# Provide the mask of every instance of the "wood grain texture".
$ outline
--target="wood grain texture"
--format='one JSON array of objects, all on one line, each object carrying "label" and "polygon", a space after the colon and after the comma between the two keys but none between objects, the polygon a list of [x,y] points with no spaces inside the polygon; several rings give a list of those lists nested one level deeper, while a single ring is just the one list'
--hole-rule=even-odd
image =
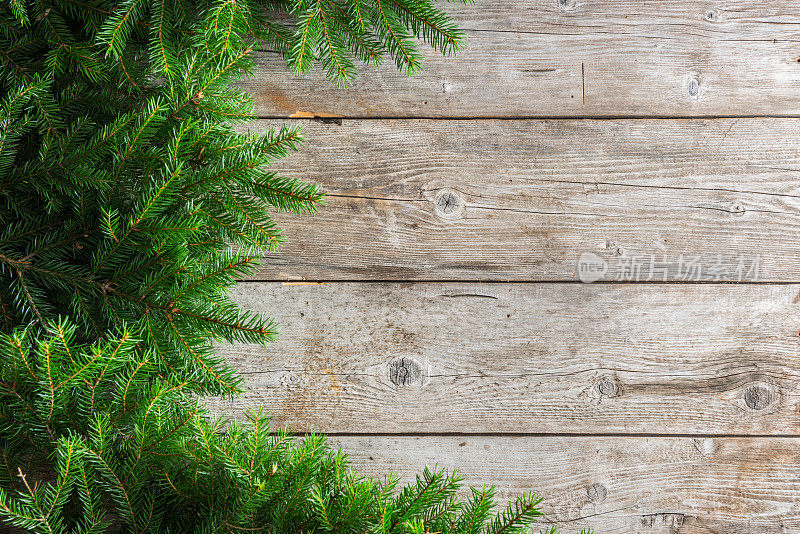
[{"label": "wood grain texture", "polygon": [[425,70],[410,78],[396,72],[391,62],[379,68],[364,68],[354,85],[344,90],[332,86],[319,69],[306,78],[293,77],[278,54],[260,53],[254,78],[243,84],[254,95],[259,116],[288,117],[297,113],[365,117],[486,117],[634,115],[638,116],[779,115],[800,113],[800,62],[800,28],[795,1],[779,0],[768,3],[738,0],[726,2],[685,0],[658,2],[587,0],[486,0],[475,6],[443,5],[466,31],[467,47],[454,58],[444,58],[431,51],[426,54]]},{"label": "wood grain texture", "polygon": [[593,433],[791,435],[800,433],[798,382],[800,375],[800,285],[648,284],[613,284],[340,283],[324,284],[241,283],[235,288],[235,300],[248,309],[266,312],[281,322],[281,338],[265,347],[242,345],[223,348],[223,355],[244,375],[247,391],[234,407],[217,401],[213,408],[235,414],[246,408],[266,407],[277,423],[298,431],[341,433]]},{"label": "wood grain texture", "polygon": [[546,520],[558,523],[563,534],[576,534],[584,527],[593,527],[598,534],[710,534],[772,534],[800,532],[800,439],[786,439],[578,437],[499,437],[447,436],[443,437],[348,437],[335,439],[351,456],[353,464],[362,472],[377,476],[393,471],[410,478],[427,464],[459,469],[471,485],[496,484],[500,499],[507,500],[533,488],[544,497],[543,508]]},{"label": "wood grain texture", "polygon": [[[800,281],[800,137],[799,119],[667,120],[346,120],[340,125],[303,121],[309,141],[299,153],[277,163],[277,169],[318,182],[330,193],[326,204],[315,218],[278,215],[289,241],[282,251],[269,257],[256,279],[364,280],[575,280],[580,254],[590,252],[609,264],[604,280],[709,281]],[[282,121],[258,121],[255,129],[276,127]],[[635,262],[646,271],[633,276],[630,263]],[[694,260],[699,269],[690,273],[686,264]],[[737,274],[739,262],[746,268]]]},{"label": "wood grain texture", "polygon": [[[243,85],[254,95],[259,117],[326,117],[327,123],[304,121],[310,141],[302,152],[278,163],[277,170],[319,182],[330,194],[316,218],[277,215],[289,244],[266,260],[255,279],[238,285],[235,296],[245,307],[274,315],[285,334],[266,347],[224,347],[225,356],[246,376],[247,393],[235,407],[217,402],[213,408],[231,414],[264,404],[277,423],[296,430],[333,432],[361,472],[381,476],[392,469],[408,476],[433,463],[461,469],[470,484],[496,483],[503,501],[530,488],[544,494],[546,516],[572,534],[589,525],[599,533],[800,533],[800,394],[800,266],[800,120],[765,116],[800,116],[800,19],[794,2],[729,1],[485,0],[477,6],[445,5],[467,32],[467,47],[456,59],[427,54],[426,70],[410,78],[396,73],[391,65],[365,69],[351,88],[335,89],[317,71],[304,80],[290,75],[276,54],[260,52],[255,77]],[[580,265],[604,269],[601,280],[644,283],[576,285]],[[653,284],[696,281],[776,282],[743,284]],[[271,128],[282,121],[262,120],[255,128]]]}]

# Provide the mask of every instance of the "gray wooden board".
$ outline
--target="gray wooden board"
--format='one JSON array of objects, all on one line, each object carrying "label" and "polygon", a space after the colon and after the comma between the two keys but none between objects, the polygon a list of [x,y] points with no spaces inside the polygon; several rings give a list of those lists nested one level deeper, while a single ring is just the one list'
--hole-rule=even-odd
[{"label": "gray wooden board", "polygon": [[668,116],[800,114],[800,24],[795,1],[779,0],[773,2],[688,0],[657,2],[589,0],[483,0],[476,5],[442,4],[466,30],[467,47],[454,58],[444,58],[431,51],[426,54],[425,70],[409,78],[396,72],[393,63],[363,69],[355,83],[344,91],[325,80],[320,68],[304,79],[293,76],[277,53],[259,53],[254,77],[242,85],[254,95],[259,116],[284,117],[299,113],[365,117],[586,116],[607,115]]},{"label": "gray wooden board", "polygon": [[800,374],[800,285],[716,284],[610,284],[349,283],[309,284],[248,282],[235,287],[235,299],[247,309],[269,313],[281,324],[282,335],[265,347],[239,344],[222,348],[222,354],[244,377],[247,391],[234,407],[218,401],[211,406],[234,415],[243,409],[263,406],[273,414],[275,423],[297,431],[341,433],[508,433],[797,435],[800,425],[797,382]]},{"label": "gray wooden board", "polygon": [[[380,478],[390,472],[398,473],[407,483],[427,465],[456,470],[464,476],[464,494],[467,486],[495,485],[500,506],[524,492],[534,491],[543,496],[541,526],[556,522],[562,534],[578,534],[582,528],[591,527],[598,534],[759,534],[794,533],[800,531],[800,440],[789,438],[715,438],[538,436],[534,437],[440,436],[343,436],[330,438],[330,443],[349,454],[352,466],[362,474]],[[2,531],[17,534],[23,531],[0,524]]]},{"label": "gray wooden board", "polygon": [[425,465],[457,468],[471,485],[496,484],[499,498],[506,501],[525,491],[534,490],[544,497],[545,520],[558,522],[564,534],[576,534],[584,527],[593,527],[598,534],[677,534],[771,534],[800,532],[800,439],[719,438],[549,437],[403,436],[399,437],[342,437],[332,440],[350,454],[354,466],[367,475],[381,476],[390,471],[400,473],[408,480]]},{"label": "gray wooden board", "polygon": [[[320,183],[329,191],[328,203],[314,218],[276,215],[289,243],[267,259],[257,277],[236,287],[235,298],[246,307],[271,314],[285,333],[265,348],[242,345],[221,348],[224,356],[244,374],[247,392],[236,406],[215,402],[212,408],[232,414],[262,405],[291,430],[333,432],[360,471],[378,476],[392,470],[407,476],[432,463],[459,468],[471,484],[497,483],[502,501],[531,488],[544,494],[546,516],[570,533],[588,525],[604,533],[764,533],[800,531],[800,460],[798,379],[800,374],[800,285],[799,242],[800,121],[762,116],[800,116],[800,21],[794,1],[664,2],[553,0],[484,0],[477,6],[443,5],[467,31],[467,48],[454,59],[427,53],[426,71],[408,78],[389,66],[367,68],[347,90],[333,88],[317,71],[304,80],[290,75],[276,54],[260,51],[254,78],[243,84],[254,96],[261,117],[346,117],[326,124],[302,120],[310,140],[301,152],[277,163],[276,169]],[[599,273],[604,281],[639,281],[635,284],[566,284]],[[652,282],[743,281],[750,284],[656,284]],[[285,284],[268,280],[355,281],[351,283]],[[585,117],[652,117],[647,120],[589,120]],[[525,117],[564,117],[560,120],[504,120]],[[255,128],[274,127],[283,121],[263,120]]]},{"label": "gray wooden board", "polygon": [[[603,280],[644,281],[800,281],[800,119],[679,119],[665,120],[345,120],[341,125],[302,121],[309,141],[300,152],[276,163],[275,169],[320,183],[331,195],[315,217],[276,215],[289,244],[266,260],[256,279],[358,280],[363,279],[435,280],[439,279],[575,281],[580,255],[588,252],[608,266]],[[279,126],[282,120],[258,121],[252,126],[259,131]]]}]

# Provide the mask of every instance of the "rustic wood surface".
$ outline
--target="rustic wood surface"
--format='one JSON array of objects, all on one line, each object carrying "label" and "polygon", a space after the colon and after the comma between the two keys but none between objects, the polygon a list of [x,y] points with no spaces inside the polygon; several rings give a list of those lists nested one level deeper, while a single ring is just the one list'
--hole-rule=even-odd
[{"label": "rustic wood surface", "polygon": [[395,72],[391,62],[379,68],[363,68],[361,77],[348,89],[340,90],[326,82],[320,68],[303,80],[285,72],[285,61],[271,52],[261,54],[255,76],[243,85],[254,94],[259,116],[284,117],[300,114],[328,114],[358,117],[448,117],[603,116],[795,115],[800,113],[800,43],[800,30],[796,1],[778,0],[769,3],[750,0],[645,2],[630,0],[483,0],[477,5],[442,4],[466,30],[467,45],[456,58],[445,58],[427,52],[426,70],[409,78]]},{"label": "rustic wood surface", "polygon": [[[546,516],[572,534],[589,525],[601,533],[800,533],[800,217],[800,19],[795,2],[726,1],[482,0],[478,6],[445,5],[466,30],[468,47],[454,59],[428,54],[427,70],[408,79],[387,66],[366,69],[350,89],[335,89],[316,72],[304,80],[290,76],[275,53],[260,52],[255,77],[244,84],[257,100],[258,130],[301,121],[310,139],[302,152],[278,163],[276,169],[320,183],[330,192],[327,203],[314,218],[276,215],[289,241],[281,252],[267,257],[258,276],[237,286],[236,298],[247,307],[267,312],[279,321],[285,334],[267,347],[224,347],[224,354],[245,374],[248,392],[237,405],[213,405],[229,413],[262,404],[293,431],[325,431],[351,455],[355,467],[375,476],[392,469],[408,477],[432,462],[462,470],[469,484],[496,483],[503,502],[526,489],[543,493]],[[587,274],[606,283],[582,285]]]},{"label": "rustic wood surface", "polygon": [[415,433],[540,433],[747,434],[792,436],[800,430],[800,394],[796,386],[800,378],[800,285],[699,285],[592,284],[360,283],[299,285],[276,283],[243,283],[236,287],[236,299],[244,308],[275,314],[283,332],[278,341],[265,346],[233,345],[224,354],[245,376],[247,391],[236,408],[265,406],[273,413],[275,423],[299,431],[396,434]]},{"label": "rustic wood surface", "polygon": [[[609,263],[606,280],[630,278],[625,265],[653,260],[665,265],[639,280],[800,281],[800,119],[718,119],[710,120],[463,120],[346,120],[340,125],[303,121],[309,142],[299,153],[279,162],[277,168],[292,176],[306,177],[323,185],[330,195],[315,219],[278,215],[289,243],[265,263],[257,279],[361,280],[366,279],[434,280],[574,280],[580,254],[590,251]],[[713,267],[719,264],[736,265],[741,260],[747,265],[744,273],[725,275]],[[681,268],[681,260],[696,259],[700,269],[694,275]],[[282,121],[259,121],[253,128],[262,130],[278,126]]]},{"label": "rustic wood surface", "polygon": [[793,439],[774,439],[683,437],[634,438],[630,437],[484,437],[462,436],[392,437],[338,437],[333,440],[351,453],[352,461],[364,472],[378,477],[391,470],[411,479],[427,464],[458,469],[465,477],[465,483],[480,486],[486,482],[497,485],[498,497],[506,501],[525,491],[534,490],[545,498],[542,507],[546,521],[557,522],[565,534],[577,534],[582,528],[591,527],[598,533],[636,534],[763,534],[800,532],[800,443]]}]

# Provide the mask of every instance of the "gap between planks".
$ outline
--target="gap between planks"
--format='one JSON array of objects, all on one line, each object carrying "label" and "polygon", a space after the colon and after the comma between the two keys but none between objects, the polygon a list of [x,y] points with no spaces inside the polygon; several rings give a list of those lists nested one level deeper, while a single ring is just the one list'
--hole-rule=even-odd
[{"label": "gap between planks", "polygon": [[708,120],[731,119],[800,119],[800,114],[737,114],[733,113],[716,115],[711,114],[691,115],[630,115],[588,114],[572,116],[554,115],[509,115],[505,116],[493,115],[444,115],[440,116],[408,115],[386,115],[380,116],[338,115],[334,114],[314,115],[311,111],[300,116],[274,115],[253,115],[251,120],[262,120],[294,122],[305,121],[326,124],[337,124],[346,122],[365,121],[516,121],[524,120],[561,121],[611,121],[630,120],[634,121],[667,120]]}]

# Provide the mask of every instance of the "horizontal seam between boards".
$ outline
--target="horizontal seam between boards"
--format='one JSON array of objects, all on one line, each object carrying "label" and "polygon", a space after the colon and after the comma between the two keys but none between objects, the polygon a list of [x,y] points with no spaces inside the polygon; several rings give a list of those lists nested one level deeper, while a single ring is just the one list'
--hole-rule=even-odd
[{"label": "horizontal seam between boards", "polygon": [[640,121],[653,120],[712,120],[735,119],[800,119],[800,113],[796,114],[723,114],[713,115],[622,115],[604,114],[575,116],[563,115],[484,116],[480,115],[468,116],[435,116],[397,115],[374,116],[344,115],[340,116],[321,115],[309,117],[292,117],[288,115],[265,115],[253,116],[253,120],[300,120],[327,123],[332,126],[337,125],[331,121],[358,121],[407,120],[454,121],[485,121],[492,120],[497,121],[544,120],[557,121],[593,121],[636,120]]},{"label": "horizontal seam between boards", "polygon": [[238,279],[235,283],[280,283],[301,285],[351,284],[388,284],[392,283],[401,284],[463,283],[480,284],[573,284],[590,286],[603,285],[628,285],[633,286],[656,285],[707,285],[730,286],[735,285],[748,286],[752,285],[777,286],[800,285],[800,280],[794,281],[733,281],[729,282],[721,281],[636,281],[598,281],[587,284],[578,280],[565,279],[561,280],[504,280],[482,279],[418,279],[412,280],[402,279],[284,279]]},{"label": "horizontal seam between boards", "polygon": [[[742,439],[800,439],[800,434],[756,434],[734,433],[630,433],[610,432],[606,433],[576,432],[567,433],[551,432],[419,432],[412,433],[370,432],[357,433],[340,432],[291,432],[290,435],[304,435],[309,434],[322,435],[330,437],[455,437],[463,438],[474,437],[563,437],[590,438],[605,437],[658,438],[719,438]],[[272,432],[276,435],[281,432]]]}]

